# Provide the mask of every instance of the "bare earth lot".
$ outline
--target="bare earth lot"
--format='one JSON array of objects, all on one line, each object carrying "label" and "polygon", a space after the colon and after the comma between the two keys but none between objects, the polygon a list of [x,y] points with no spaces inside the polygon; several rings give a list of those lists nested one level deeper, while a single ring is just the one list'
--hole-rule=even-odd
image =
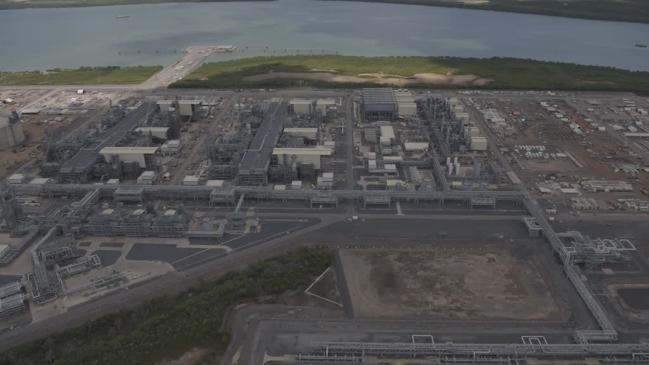
[{"label": "bare earth lot", "polygon": [[412,77],[404,77],[396,75],[389,75],[378,73],[372,73],[360,74],[356,76],[344,75],[340,75],[328,72],[273,72],[245,77],[243,80],[255,82],[282,79],[309,80],[344,83],[374,83],[378,85],[390,85],[402,87],[415,84],[440,85],[479,86],[485,86],[494,80],[479,77],[475,75],[448,75],[429,73],[422,73],[416,74]]},{"label": "bare earth lot", "polygon": [[342,250],[340,255],[351,302],[357,317],[404,317],[427,316],[452,319],[488,320],[551,320],[560,315],[560,311],[541,276],[531,263],[524,263],[513,257],[507,249],[486,246],[482,248],[437,248],[430,250]]}]

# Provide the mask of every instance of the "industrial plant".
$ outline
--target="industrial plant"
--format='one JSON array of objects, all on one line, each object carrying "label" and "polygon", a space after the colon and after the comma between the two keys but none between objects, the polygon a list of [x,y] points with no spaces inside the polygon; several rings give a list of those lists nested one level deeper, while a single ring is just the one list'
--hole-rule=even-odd
[{"label": "industrial plant", "polygon": [[66,89],[49,95],[17,90],[8,95],[19,102],[0,110],[0,155],[15,162],[1,166],[5,174],[0,197],[0,327],[8,340],[63,315],[102,313],[101,302],[135,295],[174,278],[196,278],[231,260],[307,245],[326,245],[336,250],[335,263],[306,290],[298,303],[257,308],[264,314],[234,307],[233,321],[246,321],[244,335],[233,337],[223,361],[231,364],[411,363],[552,363],[563,359],[580,363],[644,363],[649,361],[649,280],[649,263],[646,220],[649,209],[649,99],[623,94],[453,91],[368,88],[359,90],[219,91],[99,91],[79,97]]}]

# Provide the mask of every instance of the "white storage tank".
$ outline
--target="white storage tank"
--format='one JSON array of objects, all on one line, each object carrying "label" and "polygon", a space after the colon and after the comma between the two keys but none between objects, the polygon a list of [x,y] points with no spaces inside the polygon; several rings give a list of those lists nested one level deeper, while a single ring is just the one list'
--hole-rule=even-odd
[{"label": "white storage tank", "polygon": [[24,142],[25,138],[23,130],[22,123],[17,113],[13,112],[9,114],[3,113],[5,114],[0,115],[0,148],[6,148],[13,147],[20,144]]}]

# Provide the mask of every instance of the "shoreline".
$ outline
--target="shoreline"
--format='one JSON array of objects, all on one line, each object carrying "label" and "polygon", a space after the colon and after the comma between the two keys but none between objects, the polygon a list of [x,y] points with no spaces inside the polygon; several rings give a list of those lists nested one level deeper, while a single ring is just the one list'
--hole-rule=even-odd
[{"label": "shoreline", "polygon": [[0,87],[23,86],[62,86],[85,85],[113,85],[120,84],[132,86],[143,83],[162,70],[162,66],[151,65],[149,66],[141,66],[119,67],[115,66],[99,67],[82,67],[74,69],[57,69],[39,70],[8,72],[0,71]]},{"label": "shoreline", "polygon": [[609,67],[591,66],[511,58],[470,58],[448,57],[372,57],[324,55],[320,56],[298,56],[256,57],[205,64],[181,80],[170,85],[169,88],[212,88],[235,89],[311,87],[334,88],[387,87],[500,90],[563,90],[586,91],[626,91],[649,94],[649,72],[624,70]]},{"label": "shoreline", "polygon": [[[618,3],[613,0],[605,0],[591,1],[592,4],[599,2],[603,3],[606,8],[594,13],[583,10],[575,9],[565,9],[565,2],[555,1],[554,4],[546,2],[545,4],[538,0],[531,5],[537,5],[541,8],[526,8],[530,4],[511,2],[509,4],[473,3],[467,3],[460,0],[451,1],[447,0],[316,0],[319,1],[357,2],[391,4],[412,5],[487,11],[557,17],[573,19],[596,20],[601,21],[649,24],[649,6],[643,4],[646,8],[630,10],[625,13],[611,13],[617,10]],[[639,0],[636,0],[638,3],[631,6],[641,6]],[[643,13],[638,16],[637,11]]]},{"label": "shoreline", "polygon": [[49,9],[81,8],[90,7],[104,7],[134,5],[149,5],[171,3],[183,4],[184,3],[203,3],[207,2],[216,3],[247,2],[272,2],[278,0],[209,0],[205,1],[197,0],[73,0],[69,1],[43,0],[16,2],[9,0],[0,0],[0,11],[7,10]]},{"label": "shoreline", "polygon": [[394,87],[445,89],[508,90],[543,90],[633,92],[643,95],[649,95],[649,72],[624,70],[610,67],[592,66],[512,58],[476,58],[411,56],[395,57],[375,57],[328,55],[309,56],[258,56],[219,62],[193,62],[187,73],[177,78],[163,77],[176,63],[170,66],[86,67],[76,69],[18,72],[0,72],[0,87],[58,87],[80,85],[88,86],[129,87],[145,87],[157,80],[156,86],[181,89],[199,88],[206,89],[243,89],[308,87],[325,88]]},{"label": "shoreline", "polygon": [[[358,2],[388,4],[413,5],[499,12],[559,17],[565,18],[634,23],[649,24],[649,5],[644,5],[638,0],[629,5],[632,9],[619,9],[619,3],[613,0],[593,0],[585,5],[577,3],[573,4],[556,1],[550,3],[538,0],[523,3],[511,0],[492,0],[500,3],[467,3],[460,0],[326,0],[312,0],[320,1]],[[272,2],[278,0],[209,0],[205,1],[197,0],[69,0],[41,0],[17,2],[10,0],[0,0],[0,10],[53,9],[60,8],[101,7],[131,5],[141,5],[171,3],[190,3],[211,2],[215,3],[236,2]],[[593,10],[586,8],[592,6]]]}]

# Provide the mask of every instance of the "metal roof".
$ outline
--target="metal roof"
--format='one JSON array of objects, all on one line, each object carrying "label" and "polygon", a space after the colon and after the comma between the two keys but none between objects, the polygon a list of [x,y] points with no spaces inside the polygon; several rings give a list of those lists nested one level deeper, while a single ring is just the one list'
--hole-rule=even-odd
[{"label": "metal roof", "polygon": [[314,148],[273,148],[273,154],[276,155],[317,155],[321,156],[323,155],[327,156],[331,155],[332,151],[329,147],[316,147]]},{"label": "metal roof", "polygon": [[396,100],[392,89],[388,88],[366,88],[362,90],[362,93],[364,108],[367,111],[394,111],[396,107]]},{"label": "metal roof", "polygon": [[159,147],[132,147],[106,147],[102,148],[99,152],[101,154],[153,154],[158,151]]},{"label": "metal roof", "polygon": [[143,132],[145,133],[150,131],[153,132],[167,132],[169,129],[169,127],[139,127],[134,130],[138,132]]},{"label": "metal roof", "polygon": [[270,104],[269,109],[265,112],[264,119],[245,153],[240,163],[239,170],[244,171],[257,170],[261,169],[266,170],[269,164],[272,151],[278,140],[287,114],[287,106],[285,102],[279,103],[275,102]]}]

